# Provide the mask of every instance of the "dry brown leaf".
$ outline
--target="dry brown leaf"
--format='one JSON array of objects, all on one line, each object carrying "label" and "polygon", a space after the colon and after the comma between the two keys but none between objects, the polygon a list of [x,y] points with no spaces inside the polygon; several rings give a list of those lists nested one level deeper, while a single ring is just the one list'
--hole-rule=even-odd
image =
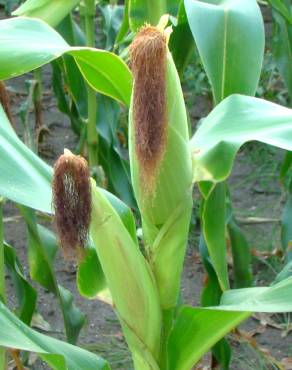
[{"label": "dry brown leaf", "polygon": [[271,252],[267,251],[260,251],[256,248],[252,248],[252,255],[256,257],[263,258],[265,259],[272,256],[282,257],[283,255],[282,249],[276,248],[272,251]]},{"label": "dry brown leaf", "polygon": [[266,326],[260,325],[257,326],[257,327],[253,329],[248,331],[240,330],[240,333],[245,336],[245,337],[250,338],[254,337],[255,335],[264,333],[266,329]]},{"label": "dry brown leaf", "polygon": [[272,319],[272,315],[271,315],[264,313],[257,313],[253,315],[253,318],[260,321],[260,324],[264,326],[268,326],[281,330],[281,337],[283,338],[287,336],[292,330],[292,324],[289,324],[288,326],[285,324],[278,323]]},{"label": "dry brown leaf", "polygon": [[52,330],[50,325],[48,321],[46,321],[42,315],[38,313],[35,313],[32,318],[31,325],[34,329],[35,328],[39,329],[45,332],[48,332]]},{"label": "dry brown leaf", "polygon": [[272,356],[270,350],[265,347],[259,346],[258,345],[255,338],[251,337],[248,332],[242,331],[244,330],[239,330],[237,329],[233,336],[235,340],[237,340],[241,342],[246,342],[259,352],[260,352],[264,359],[269,363],[273,364],[280,370],[287,370],[284,366],[282,362],[280,363],[276,358]]},{"label": "dry brown leaf", "polygon": [[281,360],[281,364],[285,367],[285,370],[292,370],[292,357],[286,357],[288,358],[284,358]]}]

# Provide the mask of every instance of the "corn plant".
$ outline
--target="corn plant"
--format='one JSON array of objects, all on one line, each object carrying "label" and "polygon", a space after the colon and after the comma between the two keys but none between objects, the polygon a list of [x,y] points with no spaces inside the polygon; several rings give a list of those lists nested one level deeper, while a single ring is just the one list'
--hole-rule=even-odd
[{"label": "corn plant", "polygon": [[[47,166],[18,139],[1,109],[0,141],[1,155],[0,195],[41,212],[51,213],[52,197],[55,205],[55,225],[65,255],[76,259],[79,265],[77,285],[82,295],[92,298],[106,293],[114,307],[133,357],[134,366],[138,369],[190,369],[214,345],[254,311],[273,312],[286,312],[292,310],[290,299],[292,288],[291,278],[280,279],[270,287],[230,289],[225,256],[225,181],[231,173],[233,161],[239,148],[247,141],[256,140],[288,150],[292,150],[292,110],[260,99],[234,93],[253,95],[257,84],[263,47],[261,21],[255,1],[250,0],[238,19],[236,9],[240,1],[226,1],[207,6],[202,2],[185,1],[185,7],[190,25],[213,88],[216,105],[190,140],[184,103],[177,71],[168,47],[171,28],[165,27],[168,18],[163,18],[157,27],[137,25],[138,32],[129,50],[132,74],[120,58],[111,53],[92,48],[70,47],[55,31],[40,21],[24,18],[0,21],[0,35],[5,46],[5,53],[0,54],[2,79],[34,69],[64,54],[73,56],[86,81],[95,89],[129,105],[129,141],[131,173],[135,197],[140,211],[143,231],[143,246],[139,245],[134,218],[129,208],[109,192],[96,186],[85,160],[67,151],[56,161],[53,180],[52,169]],[[99,357],[73,346],[35,332],[9,311],[5,304],[0,303],[0,346],[36,352],[54,369],[106,369],[110,366]],[[216,302],[212,300],[210,286],[204,292],[204,307],[184,306],[179,298],[180,279],[186,247],[192,204],[192,183],[198,183],[205,201],[203,212],[203,231],[209,254],[203,246],[203,257],[209,274],[218,285],[219,295]],[[244,39],[243,45],[250,45],[248,39],[260,46],[250,62],[254,66],[250,74],[244,74],[239,82],[236,63],[222,64],[226,74],[215,73],[218,55],[208,60],[209,53],[218,48],[211,32],[198,32],[204,27],[194,18],[200,13],[202,18],[211,17],[217,24],[237,29]],[[222,33],[214,29],[220,40],[226,40],[225,53],[235,50],[236,40],[221,37]],[[4,243],[1,243],[0,267],[3,275],[3,263]],[[251,49],[242,47],[243,61]],[[219,50],[220,61],[226,62],[226,55]],[[106,280],[101,283],[97,280],[103,273]],[[0,293],[5,298],[5,286]],[[29,218],[27,209],[22,213]],[[32,235],[37,235],[32,225]]]},{"label": "corn plant", "polygon": [[[274,31],[273,40],[273,56],[276,63],[277,67],[281,74],[289,94],[289,104],[291,107],[292,101],[292,64],[291,60],[292,34],[292,11],[290,1],[285,1],[281,3],[270,1],[273,8]],[[281,179],[283,183],[287,182],[288,199],[284,208],[282,219],[282,227],[281,236],[283,249],[286,254],[286,260],[289,264],[285,267],[288,272],[291,265],[291,252],[289,246],[292,238],[291,219],[291,180],[288,175],[289,170],[292,162],[292,156],[291,152],[287,152],[281,168]]]}]

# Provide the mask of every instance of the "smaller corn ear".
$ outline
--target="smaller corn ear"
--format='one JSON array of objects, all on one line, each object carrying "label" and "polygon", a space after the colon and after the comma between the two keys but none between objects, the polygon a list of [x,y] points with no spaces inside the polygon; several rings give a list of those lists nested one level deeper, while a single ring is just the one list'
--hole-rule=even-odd
[{"label": "smaller corn ear", "polygon": [[192,205],[192,170],[187,117],[179,78],[173,61],[167,45],[167,34],[152,26],[145,26],[139,32],[130,47],[131,65],[134,77],[134,85],[130,109],[129,136],[129,142],[132,180],[135,194],[142,217],[143,236],[145,241],[148,258],[156,279],[159,290],[161,305],[165,311],[176,306],[180,284],[180,277],[183,265]]},{"label": "smaller corn ear", "polygon": [[136,238],[129,233],[122,220],[107,198],[105,191],[97,188],[94,180],[90,180],[88,166],[84,159],[67,151],[57,161],[54,169],[53,190],[53,195],[55,211],[55,222],[60,241],[65,250],[73,254],[77,248],[84,245],[87,238],[88,229],[97,252],[111,295],[127,341],[132,352],[135,365],[137,369],[158,370],[158,363],[160,347],[161,325],[161,312],[156,284],[147,262],[140,251]]},{"label": "smaller corn ear", "polygon": [[53,27],[57,26],[70,12],[73,9],[79,4],[80,0],[33,0],[28,0],[14,11],[13,15],[21,16],[25,16],[29,17],[38,18],[44,21],[48,24]]},{"label": "smaller corn ear", "polygon": [[158,292],[150,270],[146,261],[140,251],[139,246],[135,243],[122,222],[119,216],[103,194],[96,186],[93,179],[91,183],[92,203],[92,219],[90,227],[90,233],[97,251],[106,279],[109,288],[128,343],[132,351],[135,364],[137,369],[158,369],[157,360],[159,356],[161,323],[161,313],[159,303]]}]

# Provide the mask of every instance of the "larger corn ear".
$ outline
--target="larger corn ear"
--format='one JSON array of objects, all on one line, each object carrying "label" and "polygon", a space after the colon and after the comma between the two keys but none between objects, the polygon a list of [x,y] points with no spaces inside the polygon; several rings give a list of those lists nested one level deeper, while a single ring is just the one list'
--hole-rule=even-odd
[{"label": "larger corn ear", "polygon": [[157,360],[159,353],[160,346],[161,316],[158,293],[156,285],[150,269],[147,262],[141,253],[138,246],[134,241],[123,224],[119,216],[101,191],[96,186],[92,180],[91,192],[92,196],[92,213],[90,229],[90,233],[96,248],[99,259],[119,317],[128,343],[133,353],[133,357],[137,368],[146,369],[158,369]]},{"label": "larger corn ear", "polygon": [[[179,291],[180,279],[187,240],[192,204],[192,172],[187,117],[179,78],[171,55],[167,46],[167,37],[156,28],[152,27],[144,27],[138,34],[131,47],[131,61],[134,78],[134,86],[130,110],[129,142],[132,180],[135,194],[142,217],[143,234],[148,254],[148,258],[155,276],[159,290],[161,304],[163,309],[173,308],[176,304]],[[141,143],[145,145],[146,141],[148,148],[141,148]],[[164,52],[161,51],[163,41]]]}]

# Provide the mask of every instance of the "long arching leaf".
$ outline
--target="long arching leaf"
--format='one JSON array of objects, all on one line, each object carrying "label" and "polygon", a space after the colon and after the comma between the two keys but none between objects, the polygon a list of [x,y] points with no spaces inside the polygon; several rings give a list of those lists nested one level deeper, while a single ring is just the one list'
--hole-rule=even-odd
[{"label": "long arching leaf", "polygon": [[0,345],[4,347],[13,348],[36,353],[54,369],[57,370],[78,370],[82,369],[91,370],[109,370],[110,368],[107,362],[98,356],[94,354],[77,347],[48,336],[42,334],[30,328],[9,311],[7,307],[0,301]]},{"label": "long arching leaf", "polygon": [[241,322],[250,316],[251,312],[292,312],[292,303],[291,299],[292,289],[292,276],[270,287],[250,288],[231,290],[224,293],[220,305],[215,307],[201,308],[195,308],[187,306],[182,307],[178,314],[177,318],[168,343],[168,348],[169,370],[188,370],[199,361],[202,356],[216,343]]},{"label": "long arching leaf", "polygon": [[52,169],[33,153],[17,136],[13,130],[1,106],[0,107],[0,166],[1,170],[0,183],[0,195],[15,202],[45,212],[51,213],[51,198],[52,200],[51,185]]},{"label": "long arching leaf", "polygon": [[227,98],[218,105],[203,121],[200,127],[191,140],[191,146],[194,169],[194,181],[200,181],[209,180],[213,182],[218,182],[223,181],[230,175],[234,159],[239,148],[245,143],[251,141],[258,141],[288,150],[292,150],[292,110],[264,100],[256,98],[238,95],[234,95]]},{"label": "long arching leaf", "polygon": [[264,27],[261,13],[256,0],[207,0],[201,1],[189,0],[185,0],[185,6],[190,26],[204,67],[211,83],[215,104],[217,104],[226,97],[231,94],[238,93],[249,95],[254,95],[258,84],[263,59],[264,47]]},{"label": "long arching leaf", "polygon": [[19,17],[0,21],[0,41],[1,45],[0,56],[0,81],[23,74],[50,62],[63,55],[68,54],[74,57],[79,68],[84,77],[90,86],[100,93],[111,97],[129,106],[132,86],[132,76],[130,71],[126,64],[115,54],[107,51],[98,49],[81,47],[70,47],[60,35],[43,21],[35,19]]}]

